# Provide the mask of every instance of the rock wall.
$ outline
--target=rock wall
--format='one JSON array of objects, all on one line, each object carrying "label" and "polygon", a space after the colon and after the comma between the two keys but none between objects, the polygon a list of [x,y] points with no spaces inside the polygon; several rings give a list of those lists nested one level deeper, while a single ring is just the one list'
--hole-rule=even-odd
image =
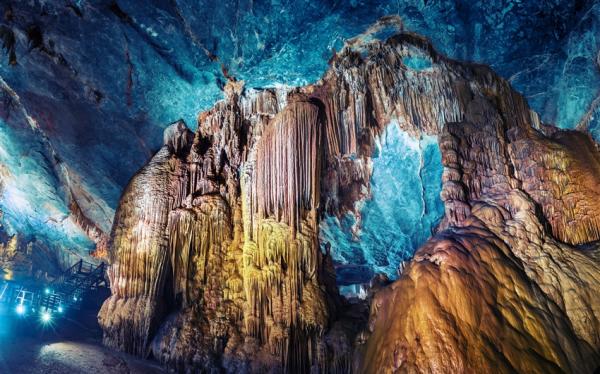
[{"label": "rock wall", "polygon": [[[459,121],[446,122],[438,133],[444,167],[442,197],[446,207],[446,216],[437,234],[417,252],[399,280],[376,295],[371,305],[371,315],[356,356],[356,372],[593,372],[600,364],[599,324],[600,318],[600,289],[597,285],[600,275],[597,216],[590,212],[597,210],[600,154],[596,145],[587,134],[540,125],[535,114],[529,111],[525,102],[502,81],[479,68],[474,81],[486,83],[483,87],[453,78],[461,114]],[[453,113],[451,107],[444,112]]]},{"label": "rock wall", "polygon": [[[283,368],[292,371],[303,371],[324,363],[325,347],[323,335],[334,306],[327,296],[335,284],[326,280],[330,264],[319,250],[317,235],[317,208],[319,201],[319,127],[318,108],[301,97],[279,113],[275,93],[268,91],[241,100],[236,93],[199,117],[198,130],[194,138],[180,121],[165,130],[165,145],[133,179],[123,196],[112,232],[110,276],[114,294],[101,309],[100,322],[105,330],[104,343],[110,346],[141,355],[152,354],[175,369],[225,367],[229,371]],[[242,116],[251,107],[259,112]]]},{"label": "rock wall", "polygon": [[[543,214],[549,209],[556,209],[556,205],[537,203],[524,187],[535,183],[512,178],[533,169],[542,174],[542,181],[557,170],[534,164],[526,169],[519,169],[536,158],[520,158],[537,151],[537,158],[545,162],[572,165],[563,169],[562,186],[573,186],[575,196],[568,196],[585,208],[597,200],[586,200],[586,191],[578,190],[576,182],[600,157],[590,139],[577,132],[560,132],[547,137],[535,130],[509,131],[509,143],[503,148],[506,152],[503,162],[492,164],[489,160],[499,160],[496,135],[484,133],[486,129],[465,123],[448,124],[440,139],[446,168],[444,182],[449,228],[440,232],[418,251],[401,278],[376,296],[371,306],[371,315],[360,358],[357,362],[358,371],[409,372],[593,372],[600,364],[599,348],[600,292],[597,283],[600,278],[600,251],[595,243],[582,247],[574,247],[553,238],[554,225]],[[497,176],[487,184],[477,184],[481,192],[466,187],[473,179],[484,181],[478,174]],[[573,222],[569,233],[577,233],[588,228],[587,218]],[[464,147],[466,139],[477,139],[488,146]],[[523,144],[536,141],[539,148],[521,152]],[[565,139],[577,142],[579,148],[564,147]],[[577,160],[587,159],[591,162],[577,169]],[[562,204],[564,194],[556,194],[555,204]],[[538,180],[536,184],[548,189],[554,188]],[[588,178],[600,178],[599,173],[588,173]],[[582,214],[574,209],[563,214]]]},{"label": "rock wall", "polygon": [[[600,155],[590,136],[542,125],[521,96],[486,66],[455,62],[438,54],[424,37],[403,32],[383,42],[355,43],[334,57],[326,74],[317,84],[282,92],[271,90],[243,90],[243,84],[230,77],[226,99],[198,116],[198,129],[194,137],[181,121],[165,130],[165,145],[132,180],[122,196],[112,231],[110,249],[112,295],[99,314],[106,345],[141,355],[150,354],[178,371],[220,369],[230,372],[335,372],[454,371],[591,371],[600,364],[600,291],[595,285],[600,274],[599,251],[574,247],[599,240],[600,219],[597,215]],[[442,198],[447,212],[434,237],[419,250],[398,281],[387,287],[375,286],[367,329],[359,334],[361,315],[351,313],[355,308],[338,298],[329,252],[321,250],[317,236],[322,213],[341,215],[352,209],[357,201],[368,197],[374,143],[392,120],[416,138],[424,134],[438,136],[444,166]]]},{"label": "rock wall", "polygon": [[[45,282],[50,280],[60,274],[61,262],[55,251],[34,237],[24,235],[21,233],[11,233],[9,229],[4,223],[4,212],[0,209],[0,281],[9,280],[28,281],[35,280]],[[2,189],[2,181],[0,178],[0,192]],[[70,255],[64,254],[66,258]]]}]

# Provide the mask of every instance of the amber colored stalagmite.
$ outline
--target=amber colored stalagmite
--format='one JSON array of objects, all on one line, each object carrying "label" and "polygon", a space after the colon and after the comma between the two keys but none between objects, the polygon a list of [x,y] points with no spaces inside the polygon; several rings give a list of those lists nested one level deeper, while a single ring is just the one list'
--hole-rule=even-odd
[{"label": "amber colored stalagmite", "polygon": [[[600,253],[594,244],[600,237],[600,190],[600,153],[589,136],[544,125],[519,94],[487,67],[450,60],[437,53],[425,38],[405,32],[384,41],[349,46],[335,57],[323,78],[316,85],[286,90],[242,90],[242,82],[231,80],[226,90],[227,98],[199,116],[195,137],[179,122],[165,131],[165,145],[131,181],[122,198],[115,218],[109,253],[113,294],[103,306],[99,318],[107,345],[144,356],[150,352],[163,363],[179,371],[223,370],[227,372],[499,372],[591,372],[600,364]],[[322,213],[343,214],[352,210],[360,221],[357,203],[369,197],[375,139],[392,123],[416,138],[424,134],[438,136],[444,169],[442,195],[446,213],[435,234],[417,253],[398,281],[386,287],[380,281],[371,291],[370,318],[361,332],[361,310],[339,301],[329,252],[319,250],[318,226]],[[407,61],[416,58],[431,63],[415,70]]]},{"label": "amber colored stalagmite", "polygon": [[598,203],[600,154],[587,135],[539,126],[519,97],[496,94],[492,91],[483,91],[483,95],[463,95],[464,116],[462,122],[446,123],[439,137],[444,167],[442,197],[447,209],[441,231],[419,250],[398,281],[376,295],[371,305],[371,317],[355,362],[357,372],[593,372],[600,364],[600,289],[596,286],[600,276],[599,249],[577,249],[558,240],[579,244],[597,241],[597,218],[588,211]]},{"label": "amber colored stalagmite", "polygon": [[169,261],[165,232],[170,211],[173,207],[175,200],[171,186],[181,173],[180,169],[184,166],[178,154],[179,150],[175,145],[180,142],[176,139],[182,137],[184,142],[189,142],[191,135],[188,129],[180,123],[175,123],[168,129],[173,138],[167,138],[164,146],[132,180],[124,192],[113,224],[109,276],[111,285],[112,295],[104,304],[99,315],[99,321],[105,330],[104,339],[105,344],[125,351],[143,355],[147,352],[150,334],[155,330],[165,311],[163,302],[165,277],[168,269]]}]

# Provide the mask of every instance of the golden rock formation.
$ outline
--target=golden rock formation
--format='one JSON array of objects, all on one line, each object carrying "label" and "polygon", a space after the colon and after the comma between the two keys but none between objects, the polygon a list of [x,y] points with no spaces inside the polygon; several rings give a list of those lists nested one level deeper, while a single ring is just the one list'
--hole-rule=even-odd
[{"label": "golden rock formation", "polygon": [[[383,42],[349,45],[332,60],[329,70],[317,84],[287,91],[242,89],[241,83],[227,90],[227,98],[199,116],[195,136],[179,121],[165,131],[165,145],[129,183],[117,211],[109,245],[110,273],[113,295],[105,302],[99,316],[106,345],[141,355],[150,354],[177,371],[278,372],[512,372],[593,371],[600,363],[600,250],[581,248],[599,239],[600,152],[586,134],[543,126],[522,97],[488,67],[451,61],[437,53],[425,38],[403,32]],[[424,134],[438,136],[444,167],[442,197],[446,211],[436,235],[423,246],[395,283],[373,287],[369,323],[360,331],[360,306],[344,303],[337,294],[330,253],[321,251],[318,239],[319,221],[323,213],[341,214],[355,209],[355,204],[368,196],[375,140],[392,121],[416,138]]]}]

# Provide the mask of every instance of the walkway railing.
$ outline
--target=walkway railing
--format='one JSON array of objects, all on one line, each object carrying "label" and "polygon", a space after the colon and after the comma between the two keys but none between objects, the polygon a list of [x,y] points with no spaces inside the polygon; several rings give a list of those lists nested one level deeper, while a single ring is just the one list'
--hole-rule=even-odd
[{"label": "walkway railing", "polygon": [[0,283],[0,302],[13,305],[18,314],[26,314],[39,312],[44,313],[62,313],[69,309],[79,309],[84,294],[101,286],[109,286],[105,274],[107,266],[103,263],[98,265],[80,260],[43,288],[27,287],[14,282]]}]

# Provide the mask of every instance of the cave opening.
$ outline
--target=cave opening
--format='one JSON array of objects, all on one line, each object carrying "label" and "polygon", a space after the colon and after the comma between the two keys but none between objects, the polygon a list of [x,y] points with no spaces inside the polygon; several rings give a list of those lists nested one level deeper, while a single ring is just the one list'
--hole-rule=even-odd
[{"label": "cave opening", "polygon": [[415,250],[419,247],[431,236],[444,213],[444,206],[440,198],[442,170],[441,155],[436,136],[425,135],[415,136],[401,129],[397,121],[392,121],[375,141],[375,148],[371,158],[372,172],[366,197],[354,203],[354,209],[339,216],[332,214],[326,214],[321,221],[319,239],[323,247],[329,247],[333,259],[336,272],[336,280],[341,294],[350,297],[364,297],[370,281],[376,274],[383,274],[391,280],[396,280],[404,264],[410,261]]}]

